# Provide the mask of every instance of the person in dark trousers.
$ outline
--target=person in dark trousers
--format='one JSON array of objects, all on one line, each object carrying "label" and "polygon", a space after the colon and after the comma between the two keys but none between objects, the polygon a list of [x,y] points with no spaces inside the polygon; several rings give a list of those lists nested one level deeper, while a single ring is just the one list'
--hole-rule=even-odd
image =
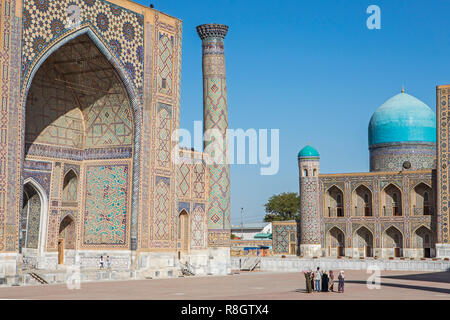
[{"label": "person in dark trousers", "polygon": [[104,263],[103,256],[101,256],[100,259],[99,265],[100,269],[103,269],[104,267]]},{"label": "person in dark trousers", "polygon": [[338,291],[339,293],[343,293],[344,291],[344,271],[341,271],[338,277]]},{"label": "person in dark trousers", "polygon": [[322,275],[322,292],[328,292],[328,285],[329,281],[328,276],[326,272],[323,272]]}]

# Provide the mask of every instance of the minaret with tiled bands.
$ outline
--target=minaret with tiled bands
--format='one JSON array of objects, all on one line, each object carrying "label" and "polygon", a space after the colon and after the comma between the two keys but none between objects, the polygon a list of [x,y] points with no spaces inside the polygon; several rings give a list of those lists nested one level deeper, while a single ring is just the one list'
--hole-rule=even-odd
[{"label": "minaret with tiled bands", "polygon": [[[210,179],[209,186],[208,217],[209,243],[210,247],[230,247],[230,167],[228,163],[228,143],[226,137],[226,131],[228,127],[227,94],[224,49],[224,39],[228,30],[228,26],[219,24],[205,24],[196,27],[198,34],[202,40],[203,93],[204,123],[204,133],[211,129],[217,129],[223,137],[223,148],[218,149],[223,157],[226,161],[222,163],[218,162],[214,162],[208,166]],[[217,140],[205,140],[204,145],[205,151],[209,156],[213,156],[210,151],[213,143],[217,143]],[[217,154],[213,157],[218,160]]]},{"label": "minaret with tiled bands", "polygon": [[319,172],[320,156],[316,149],[308,145],[301,150],[298,155],[300,191],[300,219],[299,242],[300,256],[307,257],[321,257],[320,215],[320,201],[319,178]]}]

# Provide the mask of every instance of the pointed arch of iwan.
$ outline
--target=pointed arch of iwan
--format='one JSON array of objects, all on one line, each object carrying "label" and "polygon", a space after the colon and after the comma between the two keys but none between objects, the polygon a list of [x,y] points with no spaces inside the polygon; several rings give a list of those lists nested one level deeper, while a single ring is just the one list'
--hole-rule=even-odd
[{"label": "pointed arch of iwan", "polygon": [[[21,157],[21,170],[23,173],[23,164],[25,157],[25,121],[27,101],[27,97],[34,78],[39,69],[50,56],[62,47],[72,41],[82,36],[86,36],[92,41],[103,56],[111,65],[113,69],[117,74],[127,94],[131,109],[133,126],[132,151],[132,168],[131,190],[130,195],[131,199],[130,220],[130,234],[128,237],[131,250],[135,250],[137,245],[137,226],[138,220],[140,187],[141,181],[140,173],[141,143],[141,133],[142,111],[141,101],[127,71],[119,60],[106,43],[104,43],[101,36],[92,28],[88,25],[83,25],[76,29],[63,35],[52,42],[48,49],[42,52],[35,61],[24,78],[21,96],[22,109],[20,109],[21,115],[20,115],[22,127],[20,139]],[[20,184],[21,192],[23,192],[23,184]]]}]

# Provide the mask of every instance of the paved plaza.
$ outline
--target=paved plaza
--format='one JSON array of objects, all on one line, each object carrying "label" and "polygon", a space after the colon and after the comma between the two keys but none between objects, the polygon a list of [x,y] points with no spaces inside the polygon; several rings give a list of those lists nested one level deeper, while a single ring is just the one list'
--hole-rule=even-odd
[{"label": "paved plaza", "polygon": [[98,282],[82,283],[80,289],[70,290],[64,285],[50,285],[11,287],[0,288],[0,299],[113,299],[177,299],[212,300],[218,299],[255,300],[273,299],[277,300],[338,299],[403,299],[450,300],[450,272],[428,273],[396,271],[381,271],[381,289],[368,289],[366,282],[369,274],[362,270],[346,270],[345,293],[305,293],[305,280],[302,273],[278,273],[262,272],[242,273],[225,276],[218,276],[160,279]]}]

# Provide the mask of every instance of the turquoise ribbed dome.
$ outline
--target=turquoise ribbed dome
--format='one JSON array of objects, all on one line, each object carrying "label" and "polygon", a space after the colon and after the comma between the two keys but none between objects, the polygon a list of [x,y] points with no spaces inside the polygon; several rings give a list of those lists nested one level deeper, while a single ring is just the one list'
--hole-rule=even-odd
[{"label": "turquoise ribbed dome", "polygon": [[299,153],[298,152],[298,157],[318,157],[320,156],[317,150],[314,148],[308,145],[301,149]]},{"label": "turquoise ribbed dome", "polygon": [[369,142],[369,146],[382,143],[403,142],[436,142],[436,117],[434,112],[424,103],[418,99],[403,92],[389,99],[375,111],[371,118],[368,130]]}]

